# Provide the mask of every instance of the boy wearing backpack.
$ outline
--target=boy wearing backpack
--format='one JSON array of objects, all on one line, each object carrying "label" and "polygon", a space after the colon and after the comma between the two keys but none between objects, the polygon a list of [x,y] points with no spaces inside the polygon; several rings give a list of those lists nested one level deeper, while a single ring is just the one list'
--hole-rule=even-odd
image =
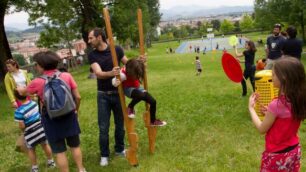
[{"label": "boy wearing backpack", "polygon": [[[17,89],[19,93],[23,94],[27,93],[32,94],[37,94],[41,100],[42,114],[42,121],[46,134],[48,140],[51,147],[52,151],[56,156],[57,165],[61,172],[68,172],[69,170],[68,161],[65,153],[67,149],[66,145],[70,146],[73,158],[78,168],[79,172],[85,172],[82,160],[82,153],[80,147],[80,140],[79,135],[81,131],[79,126],[77,114],[79,107],[81,98],[76,83],[70,73],[63,72],[63,73],[58,72],[57,68],[60,58],[56,53],[49,51],[46,52],[40,52],[34,55],[33,58],[36,63],[36,69],[39,73],[43,74],[42,77],[36,78],[25,88],[18,87]],[[50,90],[55,90],[54,94],[61,94],[60,99],[56,99],[54,95],[50,93]],[[71,104],[67,106],[63,106],[64,102]],[[71,110],[72,105],[75,104],[75,108]],[[72,98],[70,96],[74,97],[74,102],[71,102]],[[52,87],[56,85],[56,89]],[[72,95],[69,95],[70,91]]]},{"label": "boy wearing backpack", "polygon": [[48,159],[47,164],[47,166],[51,168],[56,166],[53,160],[51,150],[47,142],[44,130],[41,121],[39,112],[39,108],[35,102],[31,100],[27,100],[27,96],[25,96],[19,95],[17,91],[15,89],[14,94],[14,95],[17,100],[21,102],[21,105],[15,111],[15,116],[14,114],[15,121],[19,122],[19,127],[24,133],[27,149],[28,147],[28,156],[31,162],[32,167],[31,172],[38,172],[38,168],[35,147],[40,143]]}]

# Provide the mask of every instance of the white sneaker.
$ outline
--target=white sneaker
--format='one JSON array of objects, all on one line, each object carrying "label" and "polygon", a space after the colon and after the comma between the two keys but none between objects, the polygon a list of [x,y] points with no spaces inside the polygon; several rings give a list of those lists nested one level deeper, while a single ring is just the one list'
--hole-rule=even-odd
[{"label": "white sneaker", "polygon": [[135,119],[135,113],[134,109],[128,107],[127,109],[128,113],[128,117],[133,119],[134,117]]},{"label": "white sneaker", "polygon": [[108,157],[101,157],[100,164],[100,166],[107,166],[108,164]]},{"label": "white sneaker", "polygon": [[124,150],[121,152],[115,152],[116,157],[117,156],[120,156],[125,157],[126,155],[126,151]]}]

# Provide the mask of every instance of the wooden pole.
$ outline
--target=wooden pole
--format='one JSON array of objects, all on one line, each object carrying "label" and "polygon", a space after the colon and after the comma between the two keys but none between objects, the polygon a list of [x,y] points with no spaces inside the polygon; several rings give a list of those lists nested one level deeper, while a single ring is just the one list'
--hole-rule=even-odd
[{"label": "wooden pole", "polygon": [[[135,124],[133,119],[128,118],[127,108],[126,107],[125,100],[125,96],[124,96],[122,84],[120,84],[118,88],[120,99],[121,106],[124,118],[124,121],[127,132],[128,139],[130,147],[126,150],[126,157],[130,164],[134,166],[138,165],[137,155],[138,143],[138,137],[136,132],[135,131]],[[114,68],[119,66],[115,49],[115,45],[113,40],[113,36],[111,27],[109,13],[107,8],[104,8],[103,11],[106,27],[107,34],[109,42],[112,58]],[[120,80],[120,76],[118,75],[115,77]]]},{"label": "wooden pole", "polygon": [[[149,149],[150,153],[154,153],[155,149],[155,142],[156,138],[157,128],[150,125],[150,113],[149,108],[150,110],[148,103],[145,104],[146,110],[143,115],[144,120],[148,135],[149,141]],[[139,38],[140,55],[145,55],[144,42],[143,30],[142,19],[142,10],[140,9],[138,9],[137,14],[138,20]],[[144,81],[143,80],[144,89],[148,91],[148,87],[147,76],[146,68],[147,64],[145,64]]]}]

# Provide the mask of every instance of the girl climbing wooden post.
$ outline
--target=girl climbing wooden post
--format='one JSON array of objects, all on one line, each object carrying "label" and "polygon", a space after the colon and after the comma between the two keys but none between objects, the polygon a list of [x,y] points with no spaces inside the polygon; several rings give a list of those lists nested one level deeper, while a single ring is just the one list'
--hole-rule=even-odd
[{"label": "girl climbing wooden post", "polygon": [[[157,130],[156,126],[151,126],[150,123],[150,114],[149,107],[148,103],[145,104],[146,110],[143,115],[144,121],[147,128],[148,135],[149,141],[149,149],[150,153],[154,153],[155,147],[155,143]],[[140,55],[145,55],[144,42],[143,30],[142,19],[142,13],[141,9],[138,9],[137,15],[138,19],[139,38]],[[146,72],[146,66],[145,69],[143,83],[144,89],[148,91],[147,77]]]},{"label": "girl climbing wooden post", "polygon": [[[119,94],[120,98],[121,107],[123,112],[124,117],[124,121],[127,132],[128,139],[130,147],[126,150],[126,157],[130,164],[134,166],[138,165],[137,153],[138,145],[138,137],[136,132],[135,131],[135,124],[133,119],[128,118],[127,110],[126,108],[125,101],[125,97],[123,91],[123,89],[121,83],[118,87]],[[108,10],[107,8],[104,8],[103,11],[107,34],[111,51],[113,61],[113,65],[114,67],[118,67],[119,65],[118,64],[117,57],[115,49],[112,32]],[[115,77],[120,80],[120,76],[118,75]]]}]

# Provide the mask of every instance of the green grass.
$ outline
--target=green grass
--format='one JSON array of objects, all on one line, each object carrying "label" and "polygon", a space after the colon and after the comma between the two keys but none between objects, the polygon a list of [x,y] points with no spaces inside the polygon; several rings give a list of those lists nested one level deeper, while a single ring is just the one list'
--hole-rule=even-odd
[{"label": "green grass", "polygon": [[[79,119],[82,131],[81,138],[84,163],[88,172],[105,171],[130,171],[161,172],[168,171],[172,172],[191,171],[228,172],[236,171],[245,172],[259,171],[261,153],[264,149],[264,136],[259,134],[252,123],[247,108],[248,98],[241,98],[241,85],[229,81],[222,70],[221,63],[221,51],[216,53],[214,59],[209,51],[206,55],[200,55],[203,71],[200,77],[195,76],[195,69],[194,62],[196,54],[165,54],[166,47],[178,47],[178,42],[154,44],[152,48],[148,49],[148,69],[149,91],[157,100],[157,117],[168,121],[168,126],[158,129],[156,144],[156,150],[154,155],[149,154],[147,133],[142,120],[142,113],[145,105],[141,102],[137,107],[136,130],[140,140],[138,154],[139,164],[137,168],[131,167],[124,158],[114,157],[112,152],[110,166],[103,168],[99,166],[99,155],[96,94],[96,80],[87,80],[88,66],[84,66],[77,72],[72,72],[78,84],[82,99]],[[10,108],[5,94],[0,92],[1,100],[0,107],[1,111],[0,118],[0,171],[29,171],[29,164],[27,158],[21,154],[14,151],[14,146],[19,130],[13,119],[13,112]],[[299,132],[304,156],[306,153],[306,129],[304,121]],[[38,148],[38,157],[42,171],[46,171],[45,166],[45,158],[40,148]],[[110,132],[110,148],[113,153],[114,139],[114,128],[112,120]],[[70,171],[76,171],[76,167],[69,152]],[[302,156],[302,171],[306,171],[306,158]],[[263,57],[263,48],[259,47],[256,57]],[[137,51],[127,53],[132,55],[137,54]],[[305,54],[302,62],[306,64]]]}]

